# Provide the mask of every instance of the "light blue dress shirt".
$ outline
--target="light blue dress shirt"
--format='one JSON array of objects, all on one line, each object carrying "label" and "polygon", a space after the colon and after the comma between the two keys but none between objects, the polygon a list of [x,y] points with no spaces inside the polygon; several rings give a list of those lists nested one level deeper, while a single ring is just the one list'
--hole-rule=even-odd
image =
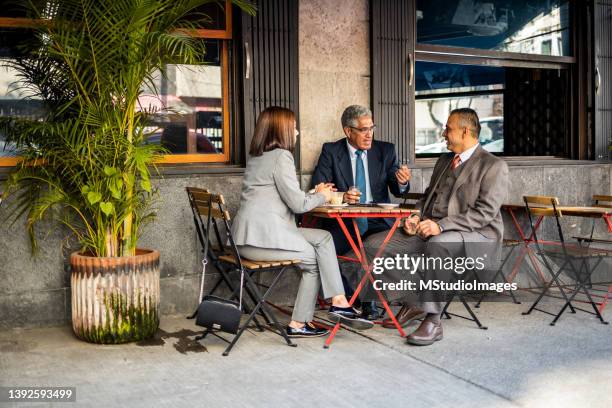
[{"label": "light blue dress shirt", "polygon": [[[369,203],[373,201],[373,198],[371,192],[369,176],[368,165],[368,151],[364,150],[362,155],[362,159],[364,167],[366,180],[366,203]],[[351,162],[351,167],[352,171],[353,181],[355,184],[356,174],[356,163],[357,157],[356,153],[357,149],[352,146],[347,139],[347,146],[349,151],[349,155]],[[406,190],[407,184],[403,185],[398,182],[401,194]]]}]

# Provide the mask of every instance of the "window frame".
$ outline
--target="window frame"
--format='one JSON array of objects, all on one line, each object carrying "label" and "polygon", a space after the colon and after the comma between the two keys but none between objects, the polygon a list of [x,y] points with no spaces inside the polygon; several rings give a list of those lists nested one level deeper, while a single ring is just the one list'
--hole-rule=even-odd
[{"label": "window frame", "polygon": [[[231,148],[230,125],[231,120],[230,103],[230,66],[229,49],[233,31],[232,24],[232,0],[225,0],[225,29],[202,29],[190,30],[189,34],[195,38],[206,40],[220,40],[221,48],[222,115],[223,127],[223,153],[170,154],[162,156],[156,163],[163,165],[169,164],[202,163],[230,164],[232,147]],[[39,20],[20,17],[0,17],[0,28],[31,28],[41,24],[48,24],[48,22]],[[21,157],[0,157],[0,167],[14,167],[20,163]]]}]

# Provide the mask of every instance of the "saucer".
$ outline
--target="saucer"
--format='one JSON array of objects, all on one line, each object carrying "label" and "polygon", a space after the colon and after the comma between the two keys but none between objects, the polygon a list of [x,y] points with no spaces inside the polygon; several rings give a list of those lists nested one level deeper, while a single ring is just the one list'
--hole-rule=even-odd
[{"label": "saucer", "polygon": [[339,208],[346,207],[350,204],[346,203],[341,204],[337,205],[331,204],[325,204],[325,207],[334,208]]},{"label": "saucer", "polygon": [[399,207],[399,204],[395,203],[378,203],[377,205],[382,208],[387,209],[391,209]]}]

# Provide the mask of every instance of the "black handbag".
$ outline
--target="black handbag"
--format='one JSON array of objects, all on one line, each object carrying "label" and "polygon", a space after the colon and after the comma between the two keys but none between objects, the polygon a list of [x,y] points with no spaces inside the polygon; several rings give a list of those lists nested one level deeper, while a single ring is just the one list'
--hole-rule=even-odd
[{"label": "black handbag", "polygon": [[[240,324],[242,309],[242,292],[244,280],[244,271],[241,269],[240,287],[239,302],[211,295],[203,297],[206,268],[208,262],[205,257],[202,261],[203,268],[199,295],[198,300],[201,302],[197,310],[196,325],[203,327],[210,331],[214,329],[233,334],[237,334]],[[204,255],[207,256],[208,252],[209,241],[207,235],[204,250]],[[207,231],[210,231],[211,212],[209,212],[207,223]]]},{"label": "black handbag", "polygon": [[206,295],[200,304],[197,311],[196,325],[207,328],[209,330],[217,329],[227,333],[236,334],[240,325],[241,314],[242,314],[240,305],[238,302],[210,295]]}]

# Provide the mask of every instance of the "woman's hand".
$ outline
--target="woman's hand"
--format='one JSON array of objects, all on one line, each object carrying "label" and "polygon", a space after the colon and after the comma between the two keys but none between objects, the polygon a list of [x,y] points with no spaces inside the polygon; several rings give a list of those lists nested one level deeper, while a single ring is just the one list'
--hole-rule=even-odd
[{"label": "woman's hand", "polygon": [[327,202],[331,201],[332,194],[331,193],[336,190],[333,186],[334,186],[334,183],[321,183],[315,186],[315,193],[323,194],[325,197]]}]

